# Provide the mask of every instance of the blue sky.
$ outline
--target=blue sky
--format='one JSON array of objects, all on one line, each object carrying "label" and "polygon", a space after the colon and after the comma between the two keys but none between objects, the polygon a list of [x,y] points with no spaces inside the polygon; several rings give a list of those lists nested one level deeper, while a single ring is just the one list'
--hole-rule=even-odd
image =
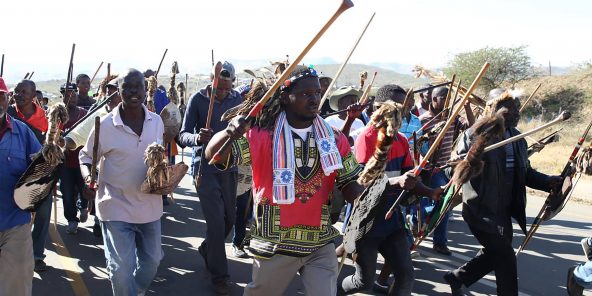
[{"label": "blue sky", "polygon": [[[309,0],[191,1],[183,0],[151,1],[123,0],[84,1],[56,0],[48,1],[34,0],[26,1],[8,0],[3,3],[3,28],[0,52],[6,54],[4,76],[10,84],[25,76],[26,72],[35,71],[35,80],[65,77],[71,44],[76,42],[75,73],[87,72],[90,76],[101,61],[112,63],[113,72],[119,72],[130,66],[140,69],[156,68],[165,48],[170,49],[163,66],[165,74],[173,60],[178,60],[181,72],[193,74],[207,72],[210,64],[210,50],[214,48],[216,58],[233,61],[238,69],[260,65],[263,61],[282,59],[287,53],[294,58],[339,6],[338,0]],[[443,66],[456,53],[491,46],[511,46],[526,45],[534,64],[568,66],[592,59],[592,20],[588,15],[592,10],[592,1],[576,0],[552,1],[517,0],[485,1],[454,0],[450,1],[424,0],[405,1],[354,0],[355,6],[341,16],[305,58],[305,63],[332,60],[340,64],[372,12],[378,13],[350,61],[354,63],[383,63],[420,64],[430,67]]]}]

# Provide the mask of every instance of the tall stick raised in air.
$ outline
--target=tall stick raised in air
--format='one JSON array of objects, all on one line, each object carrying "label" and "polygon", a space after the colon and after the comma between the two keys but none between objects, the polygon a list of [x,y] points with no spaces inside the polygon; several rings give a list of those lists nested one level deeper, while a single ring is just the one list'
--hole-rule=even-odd
[{"label": "tall stick raised in air", "polygon": [[365,26],[363,30],[358,37],[355,42],[345,59],[336,73],[333,78],[327,89],[327,90],[322,98],[319,106],[319,110],[321,109],[324,103],[328,98],[332,92],[333,87],[347,64],[349,60],[365,33],[367,29],[371,23],[375,15],[375,13],[373,13]]},{"label": "tall stick raised in air", "polygon": [[[442,130],[438,135],[434,141],[432,145],[424,157],[420,165],[415,168],[412,172],[417,177],[425,167],[427,164],[427,162],[431,157],[439,148],[439,146],[445,135],[447,131],[450,127],[462,109],[472,93],[475,89],[486,72],[490,65],[487,61],[483,66],[473,82],[463,97],[461,101],[458,106],[447,120]],[[389,219],[393,214],[398,205],[401,203],[403,197],[406,195],[407,191],[403,190],[389,210],[385,215],[385,219]]]},{"label": "tall stick raised in air", "polygon": [[156,72],[155,72],[154,76],[157,78],[159,72],[161,68],[163,62],[165,58],[168,51],[168,49],[165,49],[165,50],[162,57]]},{"label": "tall stick raised in air", "polygon": [[92,84],[92,83],[94,80],[96,76],[100,70],[104,62],[102,60],[101,62],[97,69],[92,77],[90,81],[91,86]]},{"label": "tall stick raised in air", "polygon": [[[273,95],[276,91],[286,80],[297,65],[301,62],[304,57],[334,22],[342,13],[353,6],[353,2],[350,0],[343,0],[340,6],[337,10],[321,29],[313,38],[296,58],[286,69],[278,79],[274,83],[259,101],[255,105],[250,111],[244,124],[245,124],[255,118],[262,109],[265,104]],[[220,161],[221,154],[229,149],[233,141],[229,138],[226,141],[215,154],[210,161],[210,165]]]},{"label": "tall stick raised in air", "polygon": [[527,99],[522,106],[519,111],[522,112],[526,106],[536,93],[541,86],[542,84],[539,83],[537,87],[535,89]]}]

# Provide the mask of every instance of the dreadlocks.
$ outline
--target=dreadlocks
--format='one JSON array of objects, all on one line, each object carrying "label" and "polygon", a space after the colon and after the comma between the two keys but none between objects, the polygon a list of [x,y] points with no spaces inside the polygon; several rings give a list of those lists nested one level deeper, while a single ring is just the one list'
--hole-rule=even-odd
[{"label": "dreadlocks", "polygon": [[[318,77],[313,69],[299,64],[289,75],[286,83],[282,85],[278,91],[268,100],[260,113],[255,120],[254,125],[266,130],[273,130],[276,119],[283,110],[280,98],[283,93],[289,94],[291,90],[301,77]],[[257,80],[253,85],[251,90],[246,94],[242,104],[234,108],[230,109],[222,115],[222,120],[228,120],[238,115],[246,116],[252,108],[264,95],[267,91],[267,88],[264,82]]]}]

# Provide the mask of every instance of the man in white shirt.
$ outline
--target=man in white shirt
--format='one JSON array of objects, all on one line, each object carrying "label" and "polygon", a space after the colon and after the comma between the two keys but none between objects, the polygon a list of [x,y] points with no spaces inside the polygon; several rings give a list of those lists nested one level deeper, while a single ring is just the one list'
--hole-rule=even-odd
[{"label": "man in white shirt", "polygon": [[[143,103],[146,93],[143,73],[131,68],[126,75],[120,80],[119,87],[123,103],[101,119],[98,154],[100,170],[98,178],[98,191],[96,205],[97,215],[101,221],[107,266],[112,286],[113,295],[143,295],[153,279],[162,258],[160,217],[162,216],[163,207],[160,195],[141,193],[140,186],[146,177],[147,167],[144,163],[144,152],[149,144],[162,142],[164,127],[161,117],[147,110]],[[94,144],[94,129],[88,137],[86,145],[80,152],[81,173],[88,184]]]}]

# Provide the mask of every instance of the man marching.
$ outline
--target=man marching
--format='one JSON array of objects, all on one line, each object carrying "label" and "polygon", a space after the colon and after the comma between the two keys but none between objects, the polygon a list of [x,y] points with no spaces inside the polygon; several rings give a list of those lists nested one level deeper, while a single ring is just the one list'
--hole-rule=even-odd
[{"label": "man marching", "polygon": [[30,155],[39,152],[41,146],[35,135],[26,125],[7,114],[8,102],[7,94],[8,90],[3,80],[0,76],[0,168],[0,208],[0,295],[31,295],[34,263],[30,220],[31,222],[31,213],[19,209],[14,200],[14,189],[17,181],[31,162]]},{"label": "man marching", "polygon": [[144,162],[144,152],[149,145],[155,143],[162,144],[164,125],[159,116],[147,110],[143,103],[146,93],[143,73],[131,68],[120,81],[119,86],[123,103],[106,116],[101,119],[99,143],[94,143],[94,129],[90,134],[86,144],[80,153],[81,173],[88,184],[90,180],[90,169],[94,145],[99,145],[98,156],[100,165],[99,182],[96,204],[96,212],[101,221],[107,267],[112,286],[113,295],[144,295],[155,275],[162,257],[161,238],[161,224],[160,220],[163,210],[161,195],[141,193],[140,186],[147,175],[147,167]]},{"label": "man marching", "polygon": [[[483,247],[474,258],[455,270],[446,273],[444,279],[451,286],[452,295],[462,295],[462,285],[468,287],[490,272],[495,271],[497,290],[497,295],[518,295],[517,269],[515,253],[512,244],[513,232],[511,218],[515,218],[523,231],[526,232],[526,186],[549,192],[558,181],[556,177],[550,177],[531,168],[527,156],[527,143],[522,139],[483,154],[484,166],[480,175],[463,184],[463,204],[462,215],[472,233]],[[490,116],[502,108],[506,109],[504,116],[505,133],[502,138],[494,139],[489,145],[521,133],[516,129],[520,116],[519,110],[520,106],[519,98],[512,93],[506,91],[487,102],[484,116]],[[458,155],[465,154],[474,143],[473,130],[469,129],[462,136],[456,149]]]},{"label": "man marching", "polygon": [[[222,155],[222,166],[229,167],[238,164],[251,164],[253,172],[253,192],[257,222],[250,243],[250,251],[255,255],[251,281],[244,290],[244,295],[282,295],[298,271],[302,277],[306,295],[336,295],[338,269],[333,240],[340,233],[331,226],[329,215],[329,202],[334,186],[341,190],[345,199],[351,202],[361,193],[363,187],[355,181],[361,169],[351,152],[347,138],[340,132],[332,128],[319,116],[319,109],[321,89],[316,71],[303,66],[297,66],[282,86],[267,103],[253,127],[242,137],[245,131],[239,124],[243,117],[233,119],[226,130],[215,134],[206,149],[206,156],[209,160],[229,137],[236,139],[231,150]],[[257,96],[251,99],[258,100],[263,87],[258,81],[248,96]]]},{"label": "man marching", "polygon": [[[199,166],[201,165],[202,178],[196,189],[207,225],[206,238],[199,247],[199,251],[205,262],[206,267],[211,274],[211,279],[217,294],[228,294],[228,265],[225,250],[224,240],[229,234],[235,224],[236,208],[237,173],[236,166],[223,173],[202,160],[200,165],[199,157],[203,148],[208,142],[214,132],[218,132],[226,129],[227,123],[220,120],[222,114],[229,109],[239,105],[242,101],[240,94],[232,88],[232,84],[235,79],[235,71],[233,65],[228,62],[224,62],[220,74],[214,103],[211,115],[211,124],[210,129],[206,128],[212,86],[209,85],[199,91],[189,99],[187,109],[179,137],[181,144],[187,147],[194,147],[194,179],[198,176]],[[210,78],[214,80],[214,70]]]}]

